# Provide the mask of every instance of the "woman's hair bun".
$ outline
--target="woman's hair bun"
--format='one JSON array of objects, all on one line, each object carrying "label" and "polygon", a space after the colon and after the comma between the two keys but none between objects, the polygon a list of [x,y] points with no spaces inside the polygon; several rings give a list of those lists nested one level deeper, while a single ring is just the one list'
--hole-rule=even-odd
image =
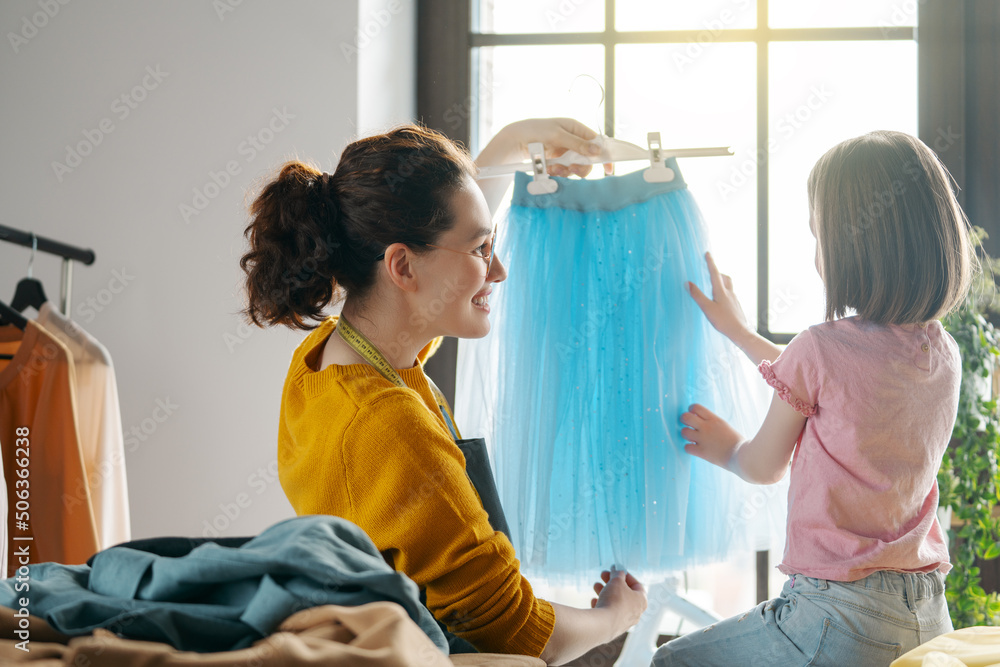
[{"label": "woman's hair bun", "polygon": [[477,169],[466,152],[442,134],[413,124],[353,142],[344,149],[335,172],[331,175],[297,160],[284,164],[276,177],[269,181],[249,207],[251,219],[244,233],[251,247],[239,262],[246,275],[247,306],[242,312],[257,326],[281,324],[304,330],[314,329],[325,317],[324,309],[342,295],[364,298],[375,285],[377,258],[391,243],[403,242],[418,251],[454,224],[449,195],[468,178],[474,178]]},{"label": "woman's hair bun", "polygon": [[283,165],[277,177],[267,184],[250,206],[251,222],[245,229],[251,248],[240,260],[240,265],[246,274],[246,287],[249,305],[243,312],[257,326],[281,324],[307,330],[313,328],[305,323],[305,319],[323,320],[323,310],[332,300],[336,288],[337,256],[343,241],[337,237],[337,208],[332,180],[317,169],[300,161],[292,161]]}]

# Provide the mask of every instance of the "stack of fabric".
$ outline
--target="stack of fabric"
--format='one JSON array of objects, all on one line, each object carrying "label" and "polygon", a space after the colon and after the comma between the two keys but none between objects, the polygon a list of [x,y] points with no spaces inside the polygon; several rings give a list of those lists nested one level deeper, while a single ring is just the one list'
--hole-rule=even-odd
[{"label": "stack of fabric", "polygon": [[[195,664],[326,665],[451,665],[543,665],[535,658],[473,654],[449,659],[446,638],[430,612],[420,602],[416,583],[389,567],[367,535],[352,523],[335,516],[311,515],[284,520],[236,547],[206,540],[183,555],[163,555],[122,545],[99,552],[85,565],[46,563],[31,566],[16,578],[0,582],[0,661],[52,660],[51,664],[152,665]],[[173,551],[184,538],[159,538],[145,541],[144,549],[161,544]]]}]

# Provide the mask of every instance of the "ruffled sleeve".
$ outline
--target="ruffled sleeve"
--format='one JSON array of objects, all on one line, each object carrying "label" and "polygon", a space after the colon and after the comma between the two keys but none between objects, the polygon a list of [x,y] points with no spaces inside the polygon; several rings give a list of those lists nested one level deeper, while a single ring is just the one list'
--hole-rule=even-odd
[{"label": "ruffled sleeve", "polygon": [[791,389],[777,378],[772,368],[771,362],[767,360],[763,360],[758,367],[759,372],[761,373],[768,385],[775,389],[782,400],[789,404],[798,412],[807,417],[813,416],[817,410],[818,405],[811,405],[793,395]]},{"label": "ruffled sleeve", "polygon": [[763,360],[757,368],[768,385],[775,389],[779,397],[804,416],[811,417],[815,415],[819,407],[818,398],[821,375],[818,367],[821,362],[816,352],[810,331],[806,330],[795,337],[781,353],[775,361]]}]

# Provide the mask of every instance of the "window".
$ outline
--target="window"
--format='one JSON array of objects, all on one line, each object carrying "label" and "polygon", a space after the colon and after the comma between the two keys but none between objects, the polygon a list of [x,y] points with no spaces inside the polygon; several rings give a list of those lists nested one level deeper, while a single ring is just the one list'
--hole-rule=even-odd
[{"label": "window", "polygon": [[[821,318],[821,294],[811,271],[812,237],[802,236],[807,171],[816,157],[839,140],[880,126],[913,132],[916,117],[914,35],[919,13],[919,137],[936,151],[957,181],[958,197],[972,223],[988,229],[986,249],[1000,257],[1000,192],[995,188],[1000,102],[994,65],[1000,54],[1000,5],[992,0],[849,0],[822,3],[817,0],[647,0],[494,0],[418,0],[418,118],[473,147],[505,121],[498,106],[513,98],[511,119],[551,113],[567,114],[641,145],[646,131],[659,130],[670,145],[698,145],[707,137],[694,135],[690,112],[700,99],[683,99],[669,90],[695,63],[710,63],[714,46],[748,46],[750,63],[730,62],[717,69],[740,68],[753,90],[753,103],[742,111],[752,125],[752,154],[731,135],[737,157],[681,160],[681,166],[708,219],[718,260],[738,283],[745,308],[752,318],[758,302],[774,304],[763,309],[762,330],[777,342],[787,341],[796,330]],[[770,572],[770,588],[752,593],[754,556],[749,554],[739,562],[692,570],[686,576],[694,600],[723,614],[746,609],[756,600],[774,595],[783,578],[757,554],[757,573]],[[624,91],[622,45],[673,49],[696,62],[668,62],[657,71],[646,60],[634,78],[642,83],[640,90]],[[529,95],[523,79],[506,86],[483,54],[516,51],[522,47],[547,55],[527,64],[524,78],[540,79],[542,95]],[[451,338],[426,367],[450,400],[455,398],[455,341]],[[813,281],[814,316],[797,315],[780,286],[782,273]],[[794,80],[795,67],[817,77],[841,73],[826,107],[809,108],[809,88]],[[711,202],[713,169],[722,178],[737,178],[731,170],[742,167],[750,174],[730,202]],[[665,105],[662,116],[634,117],[633,122],[657,122],[665,126],[625,128],[622,117],[654,101]],[[775,236],[783,227],[797,227],[798,240],[787,238],[792,256],[776,259]],[[601,62],[570,68],[572,53],[559,47],[589,47]],[[543,597],[586,607],[585,591],[542,591]],[[605,87],[608,102],[597,114],[589,111],[601,99],[595,85],[575,76],[586,71]],[[741,197],[747,219],[728,218],[718,212]],[[767,138],[785,142],[760,161],[758,147],[768,147]],[[708,124],[707,144],[719,142],[717,119]],[[738,103],[723,81],[722,107]],[[743,94],[747,81],[730,76],[728,85]],[[692,629],[667,622],[662,630],[672,633]],[[556,94],[572,97],[573,104],[558,105]],[[737,225],[748,235],[729,239]],[[740,269],[732,264],[745,256],[751,261]],[[720,82],[703,86],[711,96]],[[722,596],[711,596],[711,587],[726,591]],[[790,53],[812,61],[789,61]],[[808,270],[790,270],[796,260]]]},{"label": "window", "polygon": [[[807,224],[806,177],[817,158],[839,141],[876,129],[894,129],[917,135],[917,49],[915,39],[917,4],[914,0],[843,0],[837,3],[802,0],[474,0],[467,4],[424,1],[437,10],[422,17],[421,31],[438,36],[424,67],[434,72],[434,85],[426,78],[418,107],[456,138],[468,141],[474,154],[507,122],[533,116],[570,116],[608,134],[644,146],[648,131],[660,131],[665,147],[732,146],[735,156],[681,159],[680,166],[705,215],[717,264],[732,276],[747,315],[764,335],[781,344],[824,316],[823,287],[813,265],[814,243]],[[691,600],[726,616],[751,607],[762,594],[753,590],[754,554],[748,554],[728,563],[693,569],[685,576]],[[543,597],[587,607],[587,592],[551,588],[533,580]],[[448,18],[470,29],[457,45],[442,44],[442,28]],[[432,87],[457,76],[465,77],[463,94]],[[785,578],[771,567],[767,596],[777,595]],[[679,634],[693,629],[668,616],[662,631]],[[643,166],[633,162],[615,167],[619,173]]]},{"label": "window", "polygon": [[[706,217],[718,266],[733,277],[742,303],[763,334],[780,343],[824,317],[823,287],[813,265],[814,244],[807,225],[806,178],[813,163],[838,141],[876,129],[892,129],[917,134],[917,97],[916,2],[899,0],[853,0],[831,4],[810,0],[714,0],[702,2],[671,0],[472,0],[472,96],[471,142],[474,153],[504,124],[528,116],[570,115],[610,135],[644,146],[647,131],[661,131],[664,147],[731,145],[734,157],[681,159],[680,166]],[[635,163],[617,166],[619,171],[642,167]]]}]

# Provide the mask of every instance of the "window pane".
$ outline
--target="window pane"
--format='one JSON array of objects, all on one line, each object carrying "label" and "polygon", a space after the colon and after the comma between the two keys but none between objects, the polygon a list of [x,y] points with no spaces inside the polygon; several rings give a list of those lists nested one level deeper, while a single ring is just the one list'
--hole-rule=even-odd
[{"label": "window pane", "polygon": [[770,44],[769,246],[770,328],[774,332],[797,332],[824,319],[825,312],[823,287],[814,265],[815,242],[809,230],[806,184],[809,172],[818,158],[840,141],[879,129],[897,130],[917,135],[917,49],[914,41],[875,41],[867,42],[793,42]]},{"label": "window pane", "polygon": [[674,30],[704,30],[708,32],[708,40],[720,30],[756,27],[757,0],[703,0],[699,2],[690,2],[690,0],[617,0],[615,5],[616,19],[615,28],[619,31]]},{"label": "window pane", "polygon": [[832,27],[883,27],[916,26],[918,0],[838,0],[834,2],[827,0],[769,0],[768,10],[770,28]]},{"label": "window pane", "polygon": [[562,45],[558,46],[509,46],[476,48],[478,77],[477,114],[477,134],[473,143],[473,154],[477,153],[498,130],[511,122],[527,118],[566,116],[575,118],[596,129],[603,126],[602,88],[604,84],[604,48],[599,45]]},{"label": "window pane", "polygon": [[542,33],[597,32],[603,31],[605,26],[605,7],[604,0],[478,0],[479,33]]},{"label": "window pane", "polygon": [[[679,166],[706,219],[713,254],[720,269],[733,277],[734,287],[749,318],[755,321],[757,276],[756,247],[757,183],[756,140],[756,45],[747,43],[718,43],[705,46],[697,58],[691,59],[686,50],[688,45],[620,45],[616,53],[616,137],[646,147],[648,131],[660,131],[664,148],[731,146],[736,154],[732,157],[679,158]],[[617,173],[643,168],[642,162],[616,164]]]}]

